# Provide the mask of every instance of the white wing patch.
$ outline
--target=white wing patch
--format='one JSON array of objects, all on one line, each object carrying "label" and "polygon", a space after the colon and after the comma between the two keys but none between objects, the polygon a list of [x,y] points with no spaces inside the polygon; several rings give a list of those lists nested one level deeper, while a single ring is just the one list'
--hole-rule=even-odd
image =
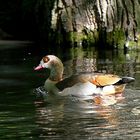
[{"label": "white wing patch", "polygon": [[71,87],[65,89],[59,94],[63,96],[72,95],[82,97],[86,96],[90,96],[94,94],[107,95],[113,94],[115,93],[115,89],[113,85],[102,87],[104,88],[99,87],[95,87],[97,86],[89,82],[85,82],[87,83],[78,83]]},{"label": "white wing patch", "polygon": [[80,96],[78,97],[87,96],[93,95],[93,94],[96,89],[96,85],[93,84],[89,82],[85,82],[87,83],[78,83],[71,87],[64,89],[61,93],[61,95],[65,95],[64,96],[69,95]]},{"label": "white wing patch", "polygon": [[103,95],[107,95],[114,94],[115,93],[115,89],[113,85],[109,85],[111,86],[107,86],[103,87],[102,93]]}]

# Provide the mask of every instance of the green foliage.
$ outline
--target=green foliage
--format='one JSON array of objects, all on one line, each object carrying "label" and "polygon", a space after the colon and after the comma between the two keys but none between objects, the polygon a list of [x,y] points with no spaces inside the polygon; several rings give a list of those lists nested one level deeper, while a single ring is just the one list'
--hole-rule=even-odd
[{"label": "green foliage", "polygon": [[123,46],[125,38],[125,37],[124,33],[122,29],[116,29],[114,31],[110,32],[107,33],[107,35],[106,40],[107,44],[111,45],[115,45],[113,44],[116,43],[120,45],[118,46]]}]

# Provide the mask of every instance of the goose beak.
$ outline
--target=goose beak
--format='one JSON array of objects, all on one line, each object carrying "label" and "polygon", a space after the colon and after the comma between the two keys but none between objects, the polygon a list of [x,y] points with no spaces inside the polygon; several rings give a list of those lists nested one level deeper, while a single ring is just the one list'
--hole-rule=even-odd
[{"label": "goose beak", "polygon": [[44,69],[43,68],[43,66],[41,65],[38,66],[33,69],[37,71],[38,70]]}]

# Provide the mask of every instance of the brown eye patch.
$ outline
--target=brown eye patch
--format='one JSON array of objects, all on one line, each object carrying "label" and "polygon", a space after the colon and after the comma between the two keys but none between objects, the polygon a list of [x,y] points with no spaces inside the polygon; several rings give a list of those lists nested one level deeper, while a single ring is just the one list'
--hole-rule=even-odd
[{"label": "brown eye patch", "polygon": [[43,62],[46,63],[50,60],[49,57],[45,56],[44,58],[43,56]]}]

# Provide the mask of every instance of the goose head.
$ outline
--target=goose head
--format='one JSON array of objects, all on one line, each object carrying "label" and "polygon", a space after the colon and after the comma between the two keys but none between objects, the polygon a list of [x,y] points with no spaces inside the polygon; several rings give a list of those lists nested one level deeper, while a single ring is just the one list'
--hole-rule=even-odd
[{"label": "goose head", "polygon": [[36,68],[35,66],[34,70],[39,70],[45,68],[49,69],[50,70],[50,74],[48,79],[52,81],[58,82],[62,80],[63,73],[63,69],[64,70],[62,61],[57,57],[53,55],[46,55],[48,56],[44,56],[40,62],[40,63]]}]

